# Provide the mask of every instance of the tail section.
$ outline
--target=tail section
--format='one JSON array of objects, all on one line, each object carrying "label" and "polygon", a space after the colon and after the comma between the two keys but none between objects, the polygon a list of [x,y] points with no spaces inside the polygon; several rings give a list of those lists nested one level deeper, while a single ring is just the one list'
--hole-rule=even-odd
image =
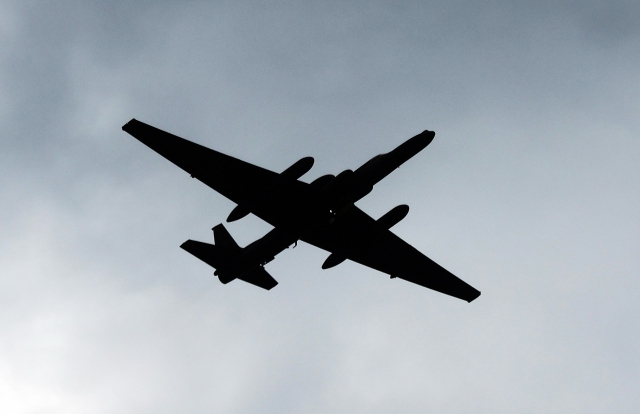
[{"label": "tail section", "polygon": [[242,249],[238,245],[223,225],[219,224],[213,228],[215,245],[192,240],[188,240],[180,246],[183,249],[216,269],[214,275],[218,276],[219,280],[224,284],[231,282],[237,278],[246,282],[268,290],[276,286],[278,282],[266,272],[266,270],[258,263],[252,263],[247,258]]}]

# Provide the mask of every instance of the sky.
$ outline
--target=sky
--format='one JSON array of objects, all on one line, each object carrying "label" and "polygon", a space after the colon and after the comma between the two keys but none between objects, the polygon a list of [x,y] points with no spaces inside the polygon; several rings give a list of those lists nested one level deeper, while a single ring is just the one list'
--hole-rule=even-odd
[{"label": "sky", "polygon": [[[636,1],[374,1],[314,2],[12,1],[0,1],[0,343],[0,411],[4,413],[389,413],[568,413],[636,413],[640,408],[640,278],[640,4]],[[375,218],[401,203],[412,209],[392,231],[483,293],[471,304],[348,262],[326,271],[320,268],[328,253],[303,243],[280,254],[267,268],[280,284],[269,292],[238,281],[222,286],[208,266],[178,248],[188,238],[212,243],[211,227],[223,222],[235,205],[120,130],[132,117],[211,148],[278,172],[305,156],[314,156],[315,164],[302,181],[356,167],[426,129],[437,132],[433,143],[376,186],[358,206]],[[252,216],[226,226],[242,247],[267,233],[271,226]]]}]

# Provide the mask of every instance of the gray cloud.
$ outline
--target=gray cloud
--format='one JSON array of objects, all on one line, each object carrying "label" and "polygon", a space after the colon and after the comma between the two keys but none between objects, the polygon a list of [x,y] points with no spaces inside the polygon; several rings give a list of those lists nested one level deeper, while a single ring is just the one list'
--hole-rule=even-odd
[{"label": "gray cloud", "polygon": [[[639,222],[638,211],[638,6],[631,2],[569,2],[502,3],[350,2],[337,5],[241,2],[4,3],[0,8],[0,119],[2,123],[0,232],[0,409],[11,413],[128,412],[471,412],[637,412],[639,326],[637,319]],[[484,293],[471,305],[381,275],[349,262],[325,272],[319,269],[326,254],[303,244],[285,252],[268,267],[281,284],[267,295],[243,284],[220,285],[208,268],[177,248],[187,238],[210,240],[210,228],[224,219],[233,205],[124,134],[119,127],[133,116],[177,134],[273,170],[282,170],[302,156],[313,155],[317,162],[306,179],[356,166],[426,128],[438,132],[433,144],[383,182],[359,205],[376,218],[399,203],[409,203],[412,212],[393,231]],[[269,226],[251,217],[228,226],[242,245],[268,232]]]}]

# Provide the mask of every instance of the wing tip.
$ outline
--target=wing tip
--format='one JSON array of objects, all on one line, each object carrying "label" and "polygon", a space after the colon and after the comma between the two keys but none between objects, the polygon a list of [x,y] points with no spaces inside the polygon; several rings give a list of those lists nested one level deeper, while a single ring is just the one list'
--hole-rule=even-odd
[{"label": "wing tip", "polygon": [[425,140],[426,144],[425,146],[429,145],[433,140],[434,139],[436,134],[435,131],[425,130],[420,134]]},{"label": "wing tip", "polygon": [[278,282],[274,280],[274,284],[273,284],[269,287],[263,288],[268,291],[269,291],[278,285]]},{"label": "wing tip", "polygon": [[129,132],[135,124],[139,123],[139,121],[134,118],[132,118],[132,119],[122,126],[122,130],[126,132]]},{"label": "wing tip", "polygon": [[468,299],[464,299],[469,303],[470,303],[476,299],[481,295],[481,292],[476,290],[472,296],[471,297],[470,295]]}]

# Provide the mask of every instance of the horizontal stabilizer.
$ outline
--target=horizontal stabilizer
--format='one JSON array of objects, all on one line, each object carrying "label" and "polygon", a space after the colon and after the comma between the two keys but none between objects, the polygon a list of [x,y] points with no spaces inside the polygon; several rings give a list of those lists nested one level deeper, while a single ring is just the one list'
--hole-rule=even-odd
[{"label": "horizontal stabilizer", "polygon": [[264,289],[269,290],[276,286],[279,283],[261,266],[259,266],[253,270],[238,277],[239,279]]},{"label": "horizontal stabilizer", "polygon": [[213,267],[217,269],[228,259],[231,252],[226,248],[192,240],[188,240],[179,247]]}]

